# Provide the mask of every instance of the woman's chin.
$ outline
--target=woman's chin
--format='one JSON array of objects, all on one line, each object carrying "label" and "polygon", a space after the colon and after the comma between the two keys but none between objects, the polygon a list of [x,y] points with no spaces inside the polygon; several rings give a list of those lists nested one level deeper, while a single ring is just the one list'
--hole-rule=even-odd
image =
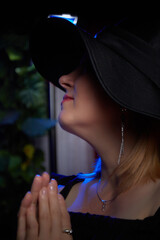
[{"label": "woman's chin", "polygon": [[70,133],[80,137],[83,138],[83,133],[82,135],[83,130],[79,121],[75,121],[77,120],[70,115],[69,117],[67,114],[61,113],[60,114],[58,118],[59,125],[60,125],[62,129]]},{"label": "woman's chin", "polygon": [[62,129],[64,129],[64,130],[72,133],[73,132],[72,128],[73,124],[73,119],[70,114],[70,117],[69,114],[66,114],[61,112],[59,115],[58,120],[59,123]]},{"label": "woman's chin", "polygon": [[93,132],[92,122],[88,119],[83,117],[85,116],[83,115],[82,119],[80,115],[72,114],[66,111],[61,111],[58,117],[58,122],[62,129],[70,133],[80,137],[81,138],[87,141],[88,141],[88,136],[90,131]]}]

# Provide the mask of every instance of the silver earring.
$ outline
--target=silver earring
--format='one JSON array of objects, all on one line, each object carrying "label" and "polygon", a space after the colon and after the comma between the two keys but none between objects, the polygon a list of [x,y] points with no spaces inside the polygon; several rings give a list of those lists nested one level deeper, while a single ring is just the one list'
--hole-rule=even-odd
[{"label": "silver earring", "polygon": [[125,125],[124,116],[124,112],[128,111],[124,108],[121,109],[122,114],[121,119],[121,142],[119,154],[117,164],[118,162],[118,166],[120,164],[121,158],[124,153],[124,131]]}]

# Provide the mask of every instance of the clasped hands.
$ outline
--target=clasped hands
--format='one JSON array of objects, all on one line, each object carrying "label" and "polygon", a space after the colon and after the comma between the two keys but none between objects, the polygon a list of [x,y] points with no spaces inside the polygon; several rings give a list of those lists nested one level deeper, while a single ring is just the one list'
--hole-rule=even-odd
[{"label": "clasped hands", "polygon": [[65,229],[71,229],[70,215],[69,214],[66,207],[65,201],[62,195],[58,193],[58,188],[57,183],[54,179],[50,180],[49,174],[43,172],[42,176],[37,175],[34,179],[31,189],[31,191],[26,194],[21,203],[20,209],[18,215],[18,223],[17,236],[17,240],[72,240],[72,236],[64,232]]}]

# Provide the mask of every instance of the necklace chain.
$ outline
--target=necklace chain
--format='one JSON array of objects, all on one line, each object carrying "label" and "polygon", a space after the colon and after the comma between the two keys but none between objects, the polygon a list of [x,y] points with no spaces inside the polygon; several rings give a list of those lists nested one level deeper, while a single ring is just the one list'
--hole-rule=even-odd
[{"label": "necklace chain", "polygon": [[[124,126],[125,128],[124,121],[124,115],[123,113],[127,111],[125,110],[127,109],[123,108],[120,110],[122,111],[122,115],[121,130],[121,141],[120,150],[118,158],[118,166],[120,163],[121,158],[124,153]],[[112,203],[116,198],[117,196],[114,197],[114,198],[107,200],[102,199],[99,194],[98,192],[98,188],[101,182],[101,178],[100,178],[97,184],[96,189],[96,193],[98,198],[102,204],[102,211],[105,212],[106,205],[108,205]]]},{"label": "necklace chain", "polygon": [[102,204],[102,211],[105,212],[106,206],[107,205],[111,204],[115,199],[116,197],[113,198],[108,200],[105,200],[101,198],[98,192],[98,188],[101,182],[101,180],[100,178],[97,184],[96,191],[96,193],[98,198]]}]

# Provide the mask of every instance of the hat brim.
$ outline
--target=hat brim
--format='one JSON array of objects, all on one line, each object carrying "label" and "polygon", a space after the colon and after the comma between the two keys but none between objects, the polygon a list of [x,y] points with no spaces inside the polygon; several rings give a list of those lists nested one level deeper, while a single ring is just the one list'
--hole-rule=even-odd
[{"label": "hat brim", "polygon": [[120,105],[133,111],[153,117],[160,118],[160,95],[158,89],[157,90],[152,82],[147,77],[128,61],[106,44],[105,44],[98,39],[94,38],[89,34],[66,20],[61,18],[46,18],[38,24],[31,35],[30,45],[32,60],[40,74],[46,79],[63,90],[58,81],[61,76],[74,70],[79,64],[86,50],[90,58],[94,70],[100,83],[110,97]]}]

